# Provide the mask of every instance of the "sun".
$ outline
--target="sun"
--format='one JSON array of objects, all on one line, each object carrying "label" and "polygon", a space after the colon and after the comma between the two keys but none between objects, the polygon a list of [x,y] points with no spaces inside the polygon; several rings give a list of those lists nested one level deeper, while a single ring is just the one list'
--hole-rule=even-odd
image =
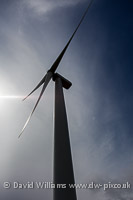
[{"label": "sun", "polygon": [[19,92],[15,89],[14,85],[13,85],[9,82],[7,80],[3,79],[1,82],[0,87],[0,99],[1,101],[5,100],[9,100],[22,99],[25,97],[19,93],[21,92]]},{"label": "sun", "polygon": [[0,90],[0,100],[4,100],[17,99],[22,99],[25,97],[16,93],[18,92],[14,91],[11,91],[10,87],[8,90],[8,87],[2,87],[1,85]]}]

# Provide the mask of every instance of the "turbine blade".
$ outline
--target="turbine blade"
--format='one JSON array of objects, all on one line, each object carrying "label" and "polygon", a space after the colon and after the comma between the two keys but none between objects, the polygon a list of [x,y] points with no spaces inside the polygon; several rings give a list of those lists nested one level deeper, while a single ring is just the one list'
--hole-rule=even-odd
[{"label": "turbine blade", "polygon": [[22,100],[24,101],[25,100],[36,90],[45,82],[46,74],[43,78],[33,90]]},{"label": "turbine blade", "polygon": [[[91,0],[89,3],[89,4],[79,23],[75,30],[70,38],[68,42],[60,54],[57,58],[56,60],[51,67],[50,70],[48,70],[48,72],[51,71],[50,72],[54,73],[56,70],[64,55],[69,45],[77,31],[85,17],[91,5],[94,0]],[[23,100],[23,101],[25,100],[36,90],[44,83],[46,76],[46,74],[41,81],[39,83],[34,89],[34,90],[29,93]]]},{"label": "turbine blade", "polygon": [[91,0],[89,3],[88,7],[87,8],[80,21],[78,25],[70,38],[68,42],[60,54],[57,58],[55,62],[53,64],[49,71],[53,72],[54,73],[55,72],[57,68],[65,53],[68,47],[74,36],[79,28],[85,17],[91,5],[94,0]]},{"label": "turbine blade", "polygon": [[52,72],[48,72],[46,75],[44,84],[40,94],[36,103],[34,107],[27,120],[19,136],[18,137],[19,139],[20,137],[24,131],[33,114],[42,96],[49,82],[53,75]]}]

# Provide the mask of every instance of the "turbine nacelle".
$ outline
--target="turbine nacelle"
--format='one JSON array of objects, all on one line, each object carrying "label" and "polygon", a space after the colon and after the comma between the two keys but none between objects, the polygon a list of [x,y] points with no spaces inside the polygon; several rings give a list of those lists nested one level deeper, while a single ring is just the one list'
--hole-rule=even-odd
[{"label": "turbine nacelle", "polygon": [[58,78],[60,78],[62,83],[62,85],[65,89],[69,89],[72,85],[72,83],[68,80],[59,74],[57,73],[56,72],[53,76],[53,81],[54,81]]}]

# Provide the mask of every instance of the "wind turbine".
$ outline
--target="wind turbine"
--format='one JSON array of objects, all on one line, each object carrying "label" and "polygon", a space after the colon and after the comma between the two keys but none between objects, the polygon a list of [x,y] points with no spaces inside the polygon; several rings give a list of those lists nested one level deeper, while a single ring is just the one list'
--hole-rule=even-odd
[{"label": "wind turbine", "polygon": [[34,107],[27,120],[19,136],[20,137],[25,129],[33,114],[46,88],[51,79],[56,82],[55,83],[55,106],[54,127],[54,182],[55,186],[54,191],[54,200],[66,200],[70,199],[75,200],[77,199],[76,195],[76,191],[75,188],[70,189],[70,184],[74,185],[75,181],[74,180],[74,176],[72,160],[70,143],[68,127],[66,110],[65,105],[63,90],[63,88],[68,89],[71,87],[72,83],[59,74],[54,72],[57,70],[57,69],[68,47],[77,31],[85,17],[93,1],[94,0],[91,0],[77,27],[68,41],[66,45],[57,58],[51,67],[47,72],[40,82],[38,84],[23,100],[27,99],[30,95],[42,85],[43,85],[41,92]]}]

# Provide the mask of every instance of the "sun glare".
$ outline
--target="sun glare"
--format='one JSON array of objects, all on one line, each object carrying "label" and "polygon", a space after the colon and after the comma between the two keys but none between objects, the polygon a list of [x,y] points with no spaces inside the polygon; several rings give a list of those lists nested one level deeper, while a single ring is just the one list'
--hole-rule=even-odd
[{"label": "sun glare", "polygon": [[11,95],[0,95],[0,99],[23,99],[24,97],[23,96]]}]

